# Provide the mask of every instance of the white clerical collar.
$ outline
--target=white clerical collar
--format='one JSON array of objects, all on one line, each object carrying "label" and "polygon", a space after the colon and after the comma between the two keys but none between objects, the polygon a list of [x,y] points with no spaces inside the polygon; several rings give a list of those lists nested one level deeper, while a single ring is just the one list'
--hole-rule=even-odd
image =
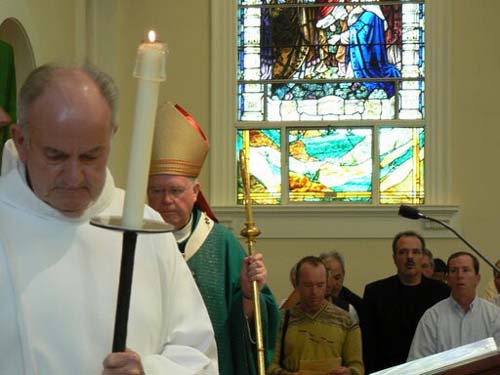
[{"label": "white clerical collar", "polygon": [[193,218],[193,214],[191,214],[189,222],[182,228],[174,232],[173,233],[177,243],[180,243],[188,239],[191,234],[192,228]]}]

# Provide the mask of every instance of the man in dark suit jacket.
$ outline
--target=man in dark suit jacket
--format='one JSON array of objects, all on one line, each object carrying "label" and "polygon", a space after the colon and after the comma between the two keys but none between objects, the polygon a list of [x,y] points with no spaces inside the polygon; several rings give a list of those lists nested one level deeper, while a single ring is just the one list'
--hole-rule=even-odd
[{"label": "man in dark suit jacket", "polygon": [[423,277],[421,269],[421,264],[425,240],[417,232],[407,231],[396,235],[392,245],[394,262],[397,268],[397,274],[388,278],[372,282],[365,287],[363,302],[362,324],[365,367],[368,373],[376,371],[406,362],[409,350],[418,322],[425,311],[439,301],[448,297],[450,292],[448,286],[441,282]]}]

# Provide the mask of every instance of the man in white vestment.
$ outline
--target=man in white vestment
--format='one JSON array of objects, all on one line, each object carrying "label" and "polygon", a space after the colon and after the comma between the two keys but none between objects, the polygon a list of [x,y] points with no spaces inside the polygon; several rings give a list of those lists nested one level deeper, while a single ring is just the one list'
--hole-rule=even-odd
[{"label": "man in white vestment", "polygon": [[491,337],[495,339],[498,347],[500,343],[500,308],[493,304],[477,296],[476,290],[480,281],[479,262],[475,256],[467,252],[456,252],[448,258],[448,273],[447,278],[451,291],[450,297],[437,303],[426,311],[420,320],[417,327],[409,353],[408,360],[413,360]]},{"label": "man in white vestment", "polygon": [[[0,316],[0,374],[59,375],[138,374],[218,374],[216,349],[212,327],[200,294],[171,234],[138,235],[128,326],[127,352],[111,353],[122,243],[121,233],[90,226],[89,219],[98,215],[122,215],[124,192],[114,186],[113,179],[106,167],[112,138],[116,130],[115,117],[117,94],[111,79],[102,73],[90,68],[68,68],[44,66],[31,73],[20,92],[18,124],[13,126],[12,135],[18,155],[17,161],[0,178]],[[145,207],[144,216],[149,219],[162,220],[151,208]]]}]

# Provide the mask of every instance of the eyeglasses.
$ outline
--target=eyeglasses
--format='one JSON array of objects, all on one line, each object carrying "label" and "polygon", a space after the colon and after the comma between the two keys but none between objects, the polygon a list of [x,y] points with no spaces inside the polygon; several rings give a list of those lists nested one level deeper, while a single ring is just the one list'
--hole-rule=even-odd
[{"label": "eyeglasses", "polygon": [[163,198],[166,194],[174,199],[176,199],[182,196],[185,192],[189,190],[189,188],[182,186],[175,186],[167,188],[163,187],[160,187],[152,186],[148,188],[148,193],[151,197],[158,198]]}]

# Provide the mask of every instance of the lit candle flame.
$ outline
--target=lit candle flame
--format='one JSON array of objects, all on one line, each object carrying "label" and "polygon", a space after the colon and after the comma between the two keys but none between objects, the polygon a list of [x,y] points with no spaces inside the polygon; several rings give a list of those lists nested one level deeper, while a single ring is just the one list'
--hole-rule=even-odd
[{"label": "lit candle flame", "polygon": [[148,34],[148,38],[151,43],[155,42],[156,38],[156,34],[154,30],[150,30]]}]

